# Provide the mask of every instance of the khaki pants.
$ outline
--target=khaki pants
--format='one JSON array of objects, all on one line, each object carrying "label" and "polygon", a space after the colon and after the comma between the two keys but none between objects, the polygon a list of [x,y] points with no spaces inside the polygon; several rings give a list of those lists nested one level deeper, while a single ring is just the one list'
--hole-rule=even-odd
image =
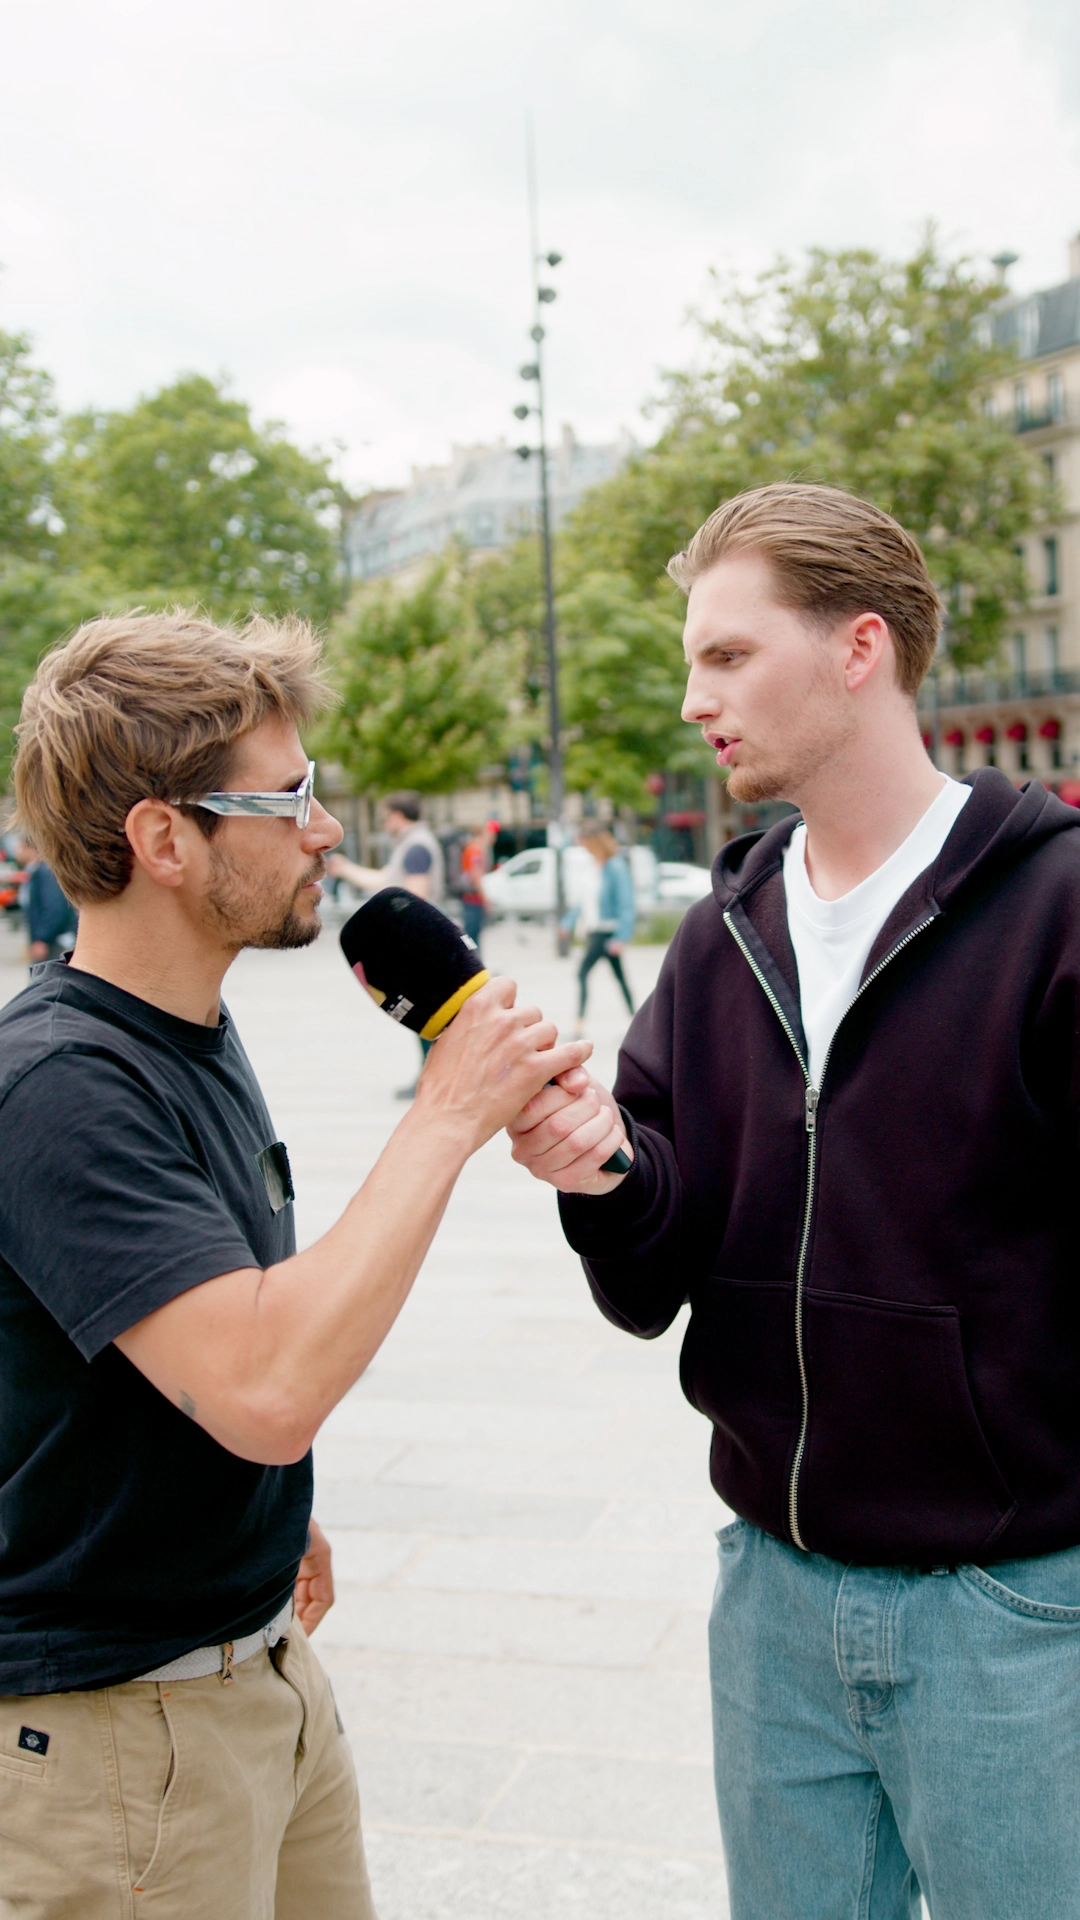
[{"label": "khaki pants", "polygon": [[[0,1918],[16,1920],[375,1920],[360,1832],[358,1792],[352,1762],[327,1679],[295,1620],[287,1641],[238,1665],[228,1686],[218,1676],[160,1683],[136,1682],[92,1692],[0,1698]],[[45,1757],[27,1748],[23,1727],[49,1737]]]}]

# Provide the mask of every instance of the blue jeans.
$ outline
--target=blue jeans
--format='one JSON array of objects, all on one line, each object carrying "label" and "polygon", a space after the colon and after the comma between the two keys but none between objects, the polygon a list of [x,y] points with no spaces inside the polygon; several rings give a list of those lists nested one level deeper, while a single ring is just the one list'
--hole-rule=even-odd
[{"label": "blue jeans", "polygon": [[719,1533],[720,1569],[710,1626],[716,1788],[734,1920],[915,1920],[921,1888],[932,1920],[1080,1920],[1080,1546],[1041,1558],[936,1571],[850,1566],[786,1546],[740,1520]]}]

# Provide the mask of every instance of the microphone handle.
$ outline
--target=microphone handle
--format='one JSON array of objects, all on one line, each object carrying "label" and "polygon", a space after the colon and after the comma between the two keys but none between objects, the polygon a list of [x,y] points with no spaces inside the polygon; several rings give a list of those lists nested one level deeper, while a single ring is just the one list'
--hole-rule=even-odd
[{"label": "microphone handle", "polygon": [[623,1149],[618,1149],[601,1167],[601,1171],[620,1174],[628,1173],[633,1163]]},{"label": "microphone handle", "polygon": [[[629,1172],[633,1163],[623,1149],[617,1149],[615,1153],[605,1162],[601,1166],[600,1171],[621,1174]],[[551,1085],[558,1084],[553,1079],[546,1084]]]}]

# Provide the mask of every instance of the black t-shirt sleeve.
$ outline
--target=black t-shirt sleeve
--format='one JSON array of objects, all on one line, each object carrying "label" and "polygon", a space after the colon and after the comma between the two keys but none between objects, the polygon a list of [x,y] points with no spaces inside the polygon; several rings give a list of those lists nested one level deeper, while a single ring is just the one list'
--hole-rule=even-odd
[{"label": "black t-shirt sleeve", "polygon": [[419,875],[428,873],[432,867],[432,856],[430,850],[420,845],[406,849],[403,859],[404,870],[411,875]]},{"label": "black t-shirt sleeve", "polygon": [[0,1106],[0,1232],[6,1261],[89,1360],[122,1332],[177,1295],[220,1274],[260,1264],[220,1196],[184,1121],[115,1057],[65,1051],[46,1058],[19,1081]]}]

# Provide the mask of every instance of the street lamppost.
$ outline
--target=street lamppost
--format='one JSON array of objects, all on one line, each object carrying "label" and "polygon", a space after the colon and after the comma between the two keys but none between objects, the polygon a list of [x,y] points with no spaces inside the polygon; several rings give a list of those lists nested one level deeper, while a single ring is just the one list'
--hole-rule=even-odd
[{"label": "street lamppost", "polygon": [[536,383],[536,406],[521,403],[513,409],[516,418],[523,421],[533,412],[537,416],[539,447],[521,445],[515,450],[524,461],[536,454],[540,473],[539,496],[547,675],[548,679],[550,744],[549,755],[549,844],[553,840],[556,856],[556,938],[566,908],[561,851],[564,834],[563,819],[564,792],[558,671],[556,620],[553,578],[551,510],[546,435],[543,341],[546,333],[540,317],[542,308],[557,299],[555,288],[540,283],[540,266],[556,267],[563,257],[556,251],[538,254],[535,235],[535,188],[530,169],[530,207],[533,248],[534,323],[530,331],[536,357],[519,369],[521,379]]}]

